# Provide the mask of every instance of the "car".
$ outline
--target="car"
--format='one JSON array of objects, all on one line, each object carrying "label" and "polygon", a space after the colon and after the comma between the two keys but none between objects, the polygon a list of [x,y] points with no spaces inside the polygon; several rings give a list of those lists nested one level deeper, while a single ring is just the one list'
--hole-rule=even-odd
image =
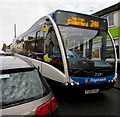
[{"label": "car", "polygon": [[0,50],[0,56],[6,56],[6,53],[4,51]]},{"label": "car", "polygon": [[74,62],[82,60],[84,58],[82,58],[75,52],[74,51],[66,50],[67,56],[69,62]]},{"label": "car", "polygon": [[46,54],[42,53],[36,52],[31,52],[30,54],[29,52],[27,56],[32,58],[35,59],[40,60],[38,61],[43,61],[44,59],[44,55]]},{"label": "car", "polygon": [[6,49],[5,52],[7,56],[14,56],[14,52],[11,50],[10,49]]},{"label": "car", "polygon": [[0,109],[0,113],[2,113],[2,116],[12,115],[13,116],[19,115],[22,116],[27,116],[25,115],[34,116],[40,115],[44,116],[55,115],[58,108],[58,104],[56,100],[56,99],[47,83],[39,71],[39,68],[36,68],[31,62],[24,58],[13,56],[8,56],[4,57],[0,57],[0,61],[2,61],[2,65],[0,65],[0,105],[2,105],[2,108]]}]

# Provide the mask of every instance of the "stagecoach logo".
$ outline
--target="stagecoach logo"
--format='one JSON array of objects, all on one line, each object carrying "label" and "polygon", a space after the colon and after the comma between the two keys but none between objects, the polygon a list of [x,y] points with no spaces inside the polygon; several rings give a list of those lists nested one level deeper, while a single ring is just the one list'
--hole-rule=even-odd
[{"label": "stagecoach logo", "polygon": [[91,78],[90,81],[90,82],[94,82],[94,83],[98,82],[102,82],[106,81],[106,78],[96,79]]},{"label": "stagecoach logo", "polygon": [[85,81],[87,83],[90,81],[86,78]]}]

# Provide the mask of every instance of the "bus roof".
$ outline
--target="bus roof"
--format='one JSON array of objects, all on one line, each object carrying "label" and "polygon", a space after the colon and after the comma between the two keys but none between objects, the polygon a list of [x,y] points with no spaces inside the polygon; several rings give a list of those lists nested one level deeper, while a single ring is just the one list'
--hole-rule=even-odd
[{"label": "bus roof", "polygon": [[57,14],[55,13],[59,11],[72,13],[80,14],[88,16],[90,16],[98,18],[105,20],[107,19],[93,15],[86,14],[77,12],[64,10],[56,9],[58,10],[56,10],[49,14],[49,15],[53,17],[51,18],[54,18],[54,15]]}]

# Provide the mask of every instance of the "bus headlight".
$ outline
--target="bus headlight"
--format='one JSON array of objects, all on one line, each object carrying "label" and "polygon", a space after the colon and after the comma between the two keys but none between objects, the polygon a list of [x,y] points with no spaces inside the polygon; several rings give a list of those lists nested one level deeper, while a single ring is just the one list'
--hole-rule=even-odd
[{"label": "bus headlight", "polygon": [[68,86],[70,84],[67,82],[65,82],[65,86]]},{"label": "bus headlight", "polygon": [[81,83],[77,82],[76,81],[76,85],[79,85]]},{"label": "bus headlight", "polygon": [[112,79],[111,82],[114,82]]},{"label": "bus headlight", "polygon": [[71,85],[74,86],[74,82],[71,82]]}]

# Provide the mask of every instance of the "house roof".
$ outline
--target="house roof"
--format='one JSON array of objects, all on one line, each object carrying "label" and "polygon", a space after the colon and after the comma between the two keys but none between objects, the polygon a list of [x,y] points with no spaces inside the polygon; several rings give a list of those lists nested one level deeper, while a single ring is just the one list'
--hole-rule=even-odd
[{"label": "house roof", "polygon": [[110,13],[115,11],[120,10],[120,2],[116,4],[102,10],[92,14],[93,15],[101,17],[102,16]]}]

